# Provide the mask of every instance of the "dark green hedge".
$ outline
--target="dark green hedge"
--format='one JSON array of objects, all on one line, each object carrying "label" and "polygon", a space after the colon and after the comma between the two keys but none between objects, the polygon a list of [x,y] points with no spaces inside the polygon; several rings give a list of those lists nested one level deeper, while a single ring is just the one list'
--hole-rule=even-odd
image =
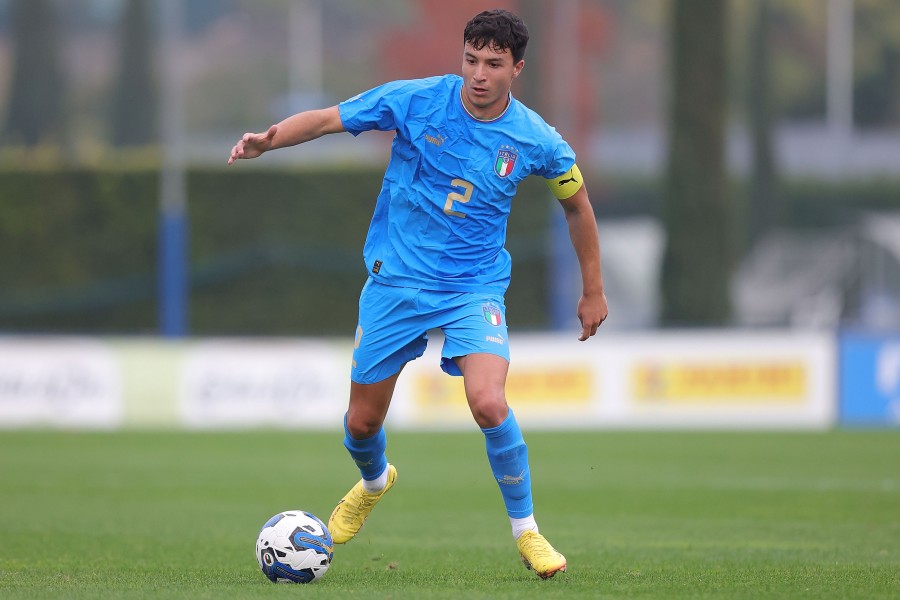
[{"label": "dark green hedge", "polygon": [[[360,254],[384,170],[334,169],[315,171],[244,169],[197,169],[188,174],[191,280],[189,327],[192,335],[351,335],[355,326],[358,294],[366,275]],[[157,274],[158,174],[152,170],[67,170],[0,173],[0,331],[117,334],[154,333],[157,329]],[[546,225],[551,207],[541,183],[522,185],[509,226],[509,245],[515,264],[509,298],[508,319],[519,328],[546,326]]]},{"label": "dark green hedge", "polygon": [[[188,175],[191,274],[190,333],[194,335],[351,335],[355,324],[358,292],[366,276],[361,258],[362,246],[383,173],[381,169],[276,170],[194,168]],[[46,332],[111,334],[137,334],[157,332],[157,272],[158,173],[152,169],[74,168],[58,170],[0,170],[0,332]],[[509,323],[520,330],[548,326],[548,221],[556,207],[540,180],[533,178],[521,185],[509,225],[508,247],[513,256],[513,279],[507,298]],[[865,210],[900,210],[900,181],[839,182],[791,181],[783,185],[783,225],[791,227],[835,227],[849,224]],[[588,183],[597,214],[606,218],[661,214],[661,184],[654,180],[599,180]],[[738,205],[744,200],[743,185],[736,183],[733,192]]]}]

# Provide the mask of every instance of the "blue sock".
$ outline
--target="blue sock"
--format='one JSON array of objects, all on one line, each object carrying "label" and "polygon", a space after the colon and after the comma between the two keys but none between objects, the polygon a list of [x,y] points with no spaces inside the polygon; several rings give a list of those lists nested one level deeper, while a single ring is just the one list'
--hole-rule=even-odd
[{"label": "blue sock", "polygon": [[345,414],[344,423],[345,436],[344,444],[359,469],[363,479],[370,481],[378,478],[387,468],[386,449],[386,435],[383,428],[371,437],[360,440],[352,438],[347,427]]},{"label": "blue sock", "polygon": [[499,486],[509,516],[515,518],[524,518],[533,514],[533,506],[527,448],[520,430],[511,409],[506,419],[497,427],[482,429],[485,436],[488,459],[494,476]]}]

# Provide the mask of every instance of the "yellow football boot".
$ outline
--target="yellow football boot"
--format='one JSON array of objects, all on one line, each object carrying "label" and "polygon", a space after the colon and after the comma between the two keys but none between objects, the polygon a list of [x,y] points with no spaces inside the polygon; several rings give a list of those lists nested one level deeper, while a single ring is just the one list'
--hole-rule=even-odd
[{"label": "yellow football boot", "polygon": [[345,543],[352,539],[359,531],[376,504],[382,497],[394,484],[397,478],[397,470],[393,465],[387,464],[388,478],[387,483],[381,491],[373,494],[365,491],[361,480],[342,498],[330,516],[327,527],[332,536],[334,543],[339,544]]},{"label": "yellow football boot", "polygon": [[525,531],[517,540],[517,545],[523,561],[527,568],[533,570],[540,578],[545,579],[552,577],[559,571],[565,572],[567,566],[565,557],[554,549],[544,537],[535,531]]}]

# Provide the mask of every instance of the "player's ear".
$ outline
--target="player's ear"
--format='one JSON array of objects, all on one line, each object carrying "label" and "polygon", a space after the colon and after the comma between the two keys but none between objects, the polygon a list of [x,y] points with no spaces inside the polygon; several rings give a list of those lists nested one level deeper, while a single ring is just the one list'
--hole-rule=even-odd
[{"label": "player's ear", "polygon": [[513,77],[516,78],[524,67],[525,63],[524,59],[521,59],[519,62],[514,65]]}]

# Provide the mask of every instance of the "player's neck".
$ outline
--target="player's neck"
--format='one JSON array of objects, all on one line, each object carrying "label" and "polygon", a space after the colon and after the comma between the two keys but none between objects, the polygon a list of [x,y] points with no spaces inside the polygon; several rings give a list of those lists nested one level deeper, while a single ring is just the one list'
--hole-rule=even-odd
[{"label": "player's neck", "polygon": [[[511,93],[507,92],[504,103],[501,110],[497,113],[495,110],[485,111],[478,111],[474,107],[470,107],[466,99],[462,89],[460,91],[460,98],[462,106],[469,115],[469,116],[478,121],[485,122],[489,122],[494,121],[502,117],[506,112],[511,104]],[[476,112],[480,112],[482,114],[476,114]]]}]

